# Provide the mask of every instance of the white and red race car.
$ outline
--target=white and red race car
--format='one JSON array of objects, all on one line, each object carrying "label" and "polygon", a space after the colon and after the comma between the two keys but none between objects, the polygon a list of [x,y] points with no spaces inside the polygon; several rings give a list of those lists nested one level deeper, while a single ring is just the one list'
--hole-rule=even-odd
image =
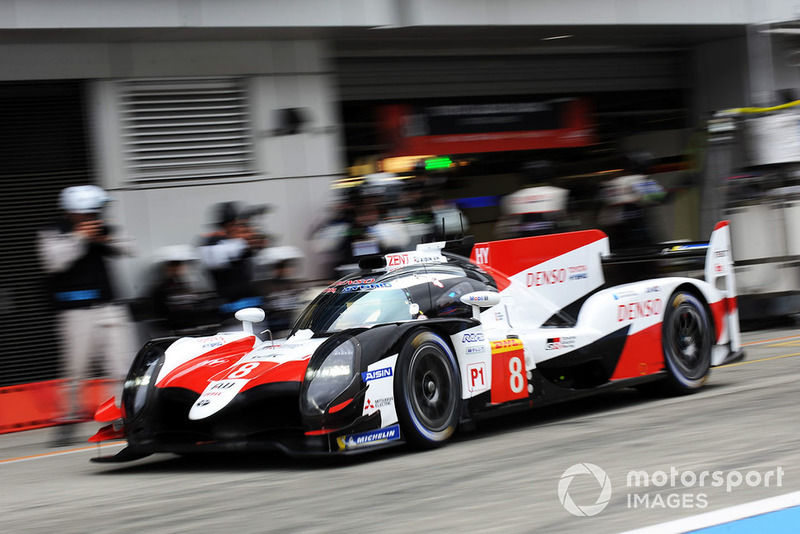
[{"label": "white and red race car", "polygon": [[704,280],[685,277],[656,278],[607,287],[603,262],[609,253],[608,238],[598,229],[475,244],[470,259],[448,252],[447,243],[434,243],[363,262],[361,271],[327,287],[303,312],[288,338],[274,343],[252,332],[252,324],[264,317],[260,309],[245,309],[236,314],[245,327],[208,337],[159,339],[147,343],[138,354],[127,378],[120,407],[111,399],[97,411],[96,420],[113,424],[101,429],[90,441],[126,438],[129,445],[115,456],[94,458],[99,461],[126,461],[158,452],[277,449],[296,454],[350,453],[405,443],[427,448],[445,443],[459,428],[470,428],[479,418],[514,409],[531,408],[597,391],[621,387],[654,387],[678,393],[696,390],[708,379],[710,368],[742,358],[728,224],[718,223],[706,248]]}]

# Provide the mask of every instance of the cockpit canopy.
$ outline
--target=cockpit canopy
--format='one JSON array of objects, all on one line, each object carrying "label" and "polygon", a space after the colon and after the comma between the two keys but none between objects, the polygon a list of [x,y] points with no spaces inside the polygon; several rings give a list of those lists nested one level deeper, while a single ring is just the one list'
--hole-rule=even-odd
[{"label": "cockpit canopy", "polygon": [[392,270],[361,272],[344,278],[332,284],[308,305],[295,324],[293,331],[310,330],[316,335],[330,334],[351,328],[368,327],[381,324],[440,317],[472,317],[471,307],[461,302],[461,296],[474,291],[496,291],[496,285],[492,277],[464,258],[448,255],[448,263],[419,264]]}]

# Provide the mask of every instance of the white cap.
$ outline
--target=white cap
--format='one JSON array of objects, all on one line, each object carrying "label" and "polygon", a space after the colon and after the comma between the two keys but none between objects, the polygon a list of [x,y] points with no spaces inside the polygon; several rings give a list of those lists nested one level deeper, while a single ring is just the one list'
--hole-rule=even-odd
[{"label": "white cap", "polygon": [[189,245],[171,245],[162,247],[156,250],[155,255],[156,262],[164,263],[167,262],[190,262],[199,260],[199,255],[193,247]]},{"label": "white cap", "polygon": [[274,265],[286,260],[302,260],[306,257],[299,248],[292,246],[273,246],[262,250],[256,257],[256,262],[260,265]]},{"label": "white cap", "polygon": [[562,188],[551,186],[536,186],[523,189],[505,197],[503,203],[503,211],[508,214],[515,215],[534,213],[543,213],[564,211],[567,206],[569,191]]},{"label": "white cap", "polygon": [[70,186],[62,190],[60,196],[60,206],[62,210],[72,213],[92,213],[100,211],[111,199],[105,190],[95,185]]}]

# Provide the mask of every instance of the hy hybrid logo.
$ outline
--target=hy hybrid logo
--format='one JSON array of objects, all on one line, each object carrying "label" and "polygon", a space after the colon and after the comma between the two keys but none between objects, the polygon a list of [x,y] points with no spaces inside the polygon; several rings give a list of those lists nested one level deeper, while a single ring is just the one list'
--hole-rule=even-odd
[{"label": "hy hybrid logo", "polygon": [[[593,516],[601,512],[607,505],[610,499],[612,490],[610,480],[604,470],[594,464],[588,463],[581,463],[570,466],[562,475],[558,485],[558,495],[561,503],[567,511],[576,516]],[[573,500],[568,493],[569,487],[574,477],[579,475],[590,475],[594,476],[601,489],[595,504],[579,506]]]}]

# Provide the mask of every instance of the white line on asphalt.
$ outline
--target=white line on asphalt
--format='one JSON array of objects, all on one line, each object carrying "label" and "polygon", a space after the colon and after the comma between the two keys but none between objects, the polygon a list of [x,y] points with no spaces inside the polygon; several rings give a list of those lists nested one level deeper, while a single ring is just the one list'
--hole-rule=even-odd
[{"label": "white line on asphalt", "polygon": [[625,532],[624,534],[675,534],[691,532],[698,530],[776,511],[800,505],[800,491],[709,512],[686,518],[671,521]]}]

